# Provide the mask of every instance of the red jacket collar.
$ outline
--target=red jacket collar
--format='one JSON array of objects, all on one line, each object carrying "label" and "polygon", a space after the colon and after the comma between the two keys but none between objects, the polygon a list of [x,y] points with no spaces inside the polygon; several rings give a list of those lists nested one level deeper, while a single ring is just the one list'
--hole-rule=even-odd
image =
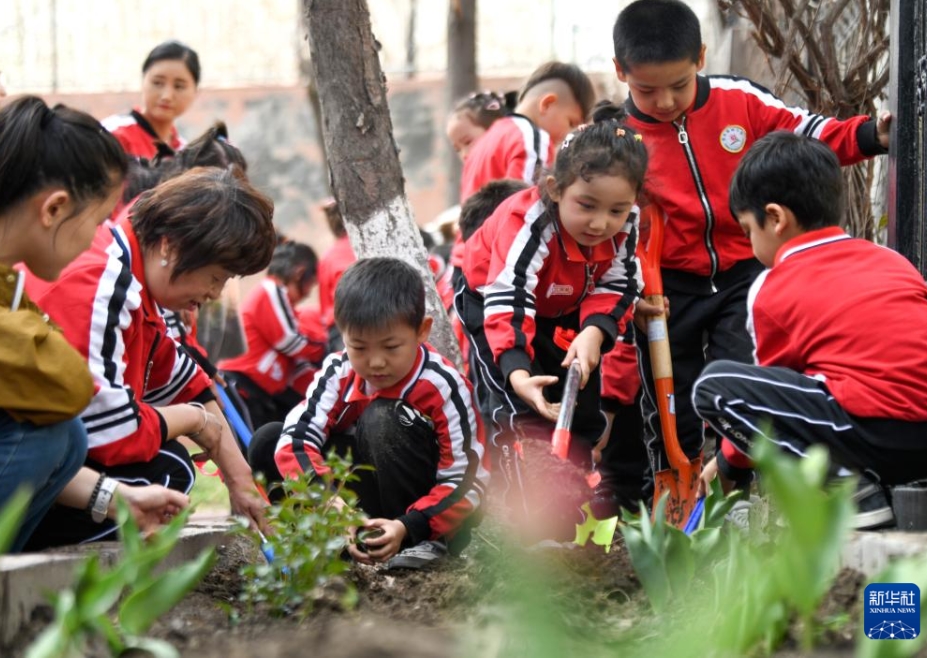
[{"label": "red jacket collar", "polygon": [[414,381],[419,377],[424,363],[426,349],[425,345],[420,345],[415,363],[403,379],[392,386],[381,390],[375,390],[368,394],[366,382],[355,370],[352,382],[345,394],[345,402],[350,403],[361,401],[371,401],[381,397],[389,399],[397,399],[401,397],[403,391]]},{"label": "red jacket collar", "polygon": [[808,231],[789,240],[780,246],[774,259],[774,266],[794,253],[808,248],[832,242],[836,240],[847,239],[851,237],[840,226],[830,226],[824,228]]},{"label": "red jacket collar", "polygon": [[557,213],[555,217],[555,227],[561,245],[568,260],[572,262],[579,262],[584,263],[591,262],[612,261],[617,254],[617,250],[614,243],[614,239],[610,239],[598,244],[591,248],[587,257],[582,248],[563,226]]},{"label": "red jacket collar", "polygon": [[128,215],[127,215],[116,223],[127,238],[132,274],[141,284],[141,295],[143,308],[147,317],[157,317],[161,315],[157,304],[148,290],[145,275],[143,253]]}]

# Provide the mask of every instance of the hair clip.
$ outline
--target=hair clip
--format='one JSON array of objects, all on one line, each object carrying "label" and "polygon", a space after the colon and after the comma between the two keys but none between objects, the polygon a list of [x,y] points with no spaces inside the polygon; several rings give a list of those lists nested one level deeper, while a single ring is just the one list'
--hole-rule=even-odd
[{"label": "hair clip", "polygon": [[501,104],[498,99],[493,98],[490,102],[485,105],[485,109],[489,111],[497,111],[501,109]]},{"label": "hair clip", "polygon": [[592,124],[582,124],[577,126],[574,130],[567,134],[560,146],[560,150],[566,149],[574,138],[580,133],[590,126]]},{"label": "hair clip", "polygon": [[643,140],[643,138],[641,134],[635,134],[634,136],[634,140],[640,142],[644,141]]},{"label": "hair clip", "polygon": [[620,127],[615,130],[615,135],[618,137],[623,137],[626,135],[626,131],[622,128]]}]

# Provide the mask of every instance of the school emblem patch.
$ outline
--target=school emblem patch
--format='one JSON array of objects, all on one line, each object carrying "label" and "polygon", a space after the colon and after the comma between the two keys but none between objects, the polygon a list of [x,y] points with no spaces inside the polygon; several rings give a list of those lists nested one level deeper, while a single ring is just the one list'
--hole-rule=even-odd
[{"label": "school emblem patch", "polygon": [[725,127],[720,136],[720,142],[722,147],[729,152],[734,153],[738,153],[743,150],[746,144],[747,136],[746,130],[742,126],[736,125],[730,125]]}]

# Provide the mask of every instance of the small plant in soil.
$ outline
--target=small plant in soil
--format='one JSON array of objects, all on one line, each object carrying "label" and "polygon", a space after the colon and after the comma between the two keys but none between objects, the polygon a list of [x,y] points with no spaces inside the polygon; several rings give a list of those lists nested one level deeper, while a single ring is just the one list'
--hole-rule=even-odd
[{"label": "small plant in soil", "polygon": [[636,572],[654,609],[659,613],[678,601],[686,598],[690,589],[699,584],[696,576],[705,574],[707,568],[720,554],[722,538],[721,529],[726,515],[737,500],[733,495],[725,498],[721,491],[719,482],[715,480],[712,484],[712,492],[706,499],[704,516],[699,528],[690,535],[664,521],[667,496],[663,496],[658,503],[654,515],[655,521],[651,522],[649,513],[641,501],[639,516],[626,515],[621,530]]},{"label": "small plant in soil", "polygon": [[[267,516],[272,532],[263,548],[268,560],[246,565],[242,568],[243,588],[240,599],[252,610],[257,606],[268,609],[271,614],[283,616],[297,611],[307,616],[324,588],[337,590],[337,605],[345,609],[352,609],[357,603],[356,587],[342,576],[351,568],[350,561],[341,558],[349,531],[362,525],[364,516],[357,506],[357,496],[345,486],[358,479],[355,473],[359,467],[332,452],[325,460],[331,471],[319,478],[307,476],[285,480],[281,485],[284,493],[282,500],[269,508]],[[335,503],[339,498],[345,502],[345,507]]]},{"label": "small plant in soil", "polygon": [[635,569],[658,616],[647,622],[673,631],[659,634],[668,648],[681,641],[692,654],[729,656],[772,652],[788,635],[797,638],[803,651],[810,651],[823,628],[815,614],[837,575],[842,547],[848,535],[853,511],[851,500],[855,481],[849,477],[836,484],[824,484],[829,465],[825,451],[813,447],[802,460],[786,456],[766,441],[757,441],[753,456],[770,502],[756,501],[750,509],[750,532],[715,527],[725,509],[706,504],[706,526],[689,537],[660,521],[651,524],[647,518],[622,528]]},{"label": "small plant in soil", "polygon": [[[107,569],[101,565],[99,554],[90,555],[78,568],[73,586],[56,594],[54,598],[54,620],[27,650],[26,658],[66,658],[93,655],[128,655],[134,648],[157,658],[177,658],[180,654],[167,642],[143,636],[157,619],[171,609],[203,579],[216,560],[213,548],[202,552],[195,560],[166,571],[156,571],[160,564],[172,551],[188,518],[192,508],[186,510],[157,532],[144,539],[125,502],[118,501],[118,515],[123,552],[115,565]],[[114,618],[109,611],[118,603],[118,611]]]}]

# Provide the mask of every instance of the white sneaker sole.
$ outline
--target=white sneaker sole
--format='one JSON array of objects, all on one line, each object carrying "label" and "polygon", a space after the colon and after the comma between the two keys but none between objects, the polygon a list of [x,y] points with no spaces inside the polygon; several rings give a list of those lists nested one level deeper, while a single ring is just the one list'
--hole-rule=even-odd
[{"label": "white sneaker sole", "polygon": [[856,514],[853,519],[853,528],[857,530],[875,529],[895,523],[895,518],[890,506],[866,512],[860,512]]}]

